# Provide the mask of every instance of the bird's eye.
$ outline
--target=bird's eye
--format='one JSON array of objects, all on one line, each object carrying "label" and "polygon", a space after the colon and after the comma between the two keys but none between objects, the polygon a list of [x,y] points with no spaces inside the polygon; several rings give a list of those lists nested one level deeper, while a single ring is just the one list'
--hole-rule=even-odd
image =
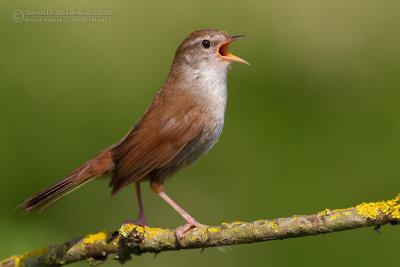
[{"label": "bird's eye", "polygon": [[207,49],[210,47],[210,41],[208,40],[203,40],[202,43],[203,47]]}]

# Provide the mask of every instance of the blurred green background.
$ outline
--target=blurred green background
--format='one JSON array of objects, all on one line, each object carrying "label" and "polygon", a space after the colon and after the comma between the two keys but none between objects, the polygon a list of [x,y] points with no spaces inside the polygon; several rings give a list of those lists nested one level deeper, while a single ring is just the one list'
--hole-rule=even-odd
[{"label": "blurred green background", "polygon": [[[343,208],[363,202],[391,199],[400,191],[400,107],[399,103],[400,21],[398,1],[196,1],[154,1],[140,2],[92,0],[84,1],[6,1],[0,3],[1,54],[0,65],[1,110],[0,155],[2,173],[0,181],[0,258],[106,229],[115,230],[127,219],[135,219],[137,214],[136,199],[133,186],[127,187],[112,200],[106,181],[95,181],[78,190],[41,215],[34,213],[23,217],[13,210],[21,201],[54,182],[107,146],[119,140],[141,116],[166,78],[177,46],[192,31],[205,28],[222,29],[233,35],[245,34],[249,37],[234,43],[230,51],[251,63],[251,67],[234,63],[228,77],[229,96],[224,131],[217,145],[194,166],[181,171],[166,185],[166,192],[203,224],[214,225],[234,220],[245,221],[313,213],[329,208]],[[245,265],[294,266],[377,266],[398,262],[399,227],[384,226],[380,235],[368,228],[312,237],[234,246],[228,248],[170,252],[133,258],[126,266],[241,266]],[[16,9],[45,10],[112,10],[113,23],[52,23],[14,22],[12,16]],[[175,228],[185,222],[144,184],[143,189],[145,210],[148,221],[152,226]],[[120,266],[117,262],[110,260],[102,266]],[[73,266],[86,266],[85,262]]]}]

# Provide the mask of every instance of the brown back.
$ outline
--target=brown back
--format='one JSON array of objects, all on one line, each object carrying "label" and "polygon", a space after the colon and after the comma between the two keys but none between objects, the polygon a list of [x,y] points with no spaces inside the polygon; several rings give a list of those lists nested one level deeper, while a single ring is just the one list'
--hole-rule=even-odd
[{"label": "brown back", "polygon": [[114,195],[125,186],[131,183],[140,181],[145,178],[151,171],[164,167],[173,160],[189,141],[193,140],[201,131],[203,127],[205,119],[205,113],[202,111],[201,106],[196,103],[193,97],[182,90],[169,88],[167,90],[161,89],[148,110],[143,117],[131,131],[113,150],[113,159],[115,163],[115,173],[110,183],[113,188],[112,193]]}]

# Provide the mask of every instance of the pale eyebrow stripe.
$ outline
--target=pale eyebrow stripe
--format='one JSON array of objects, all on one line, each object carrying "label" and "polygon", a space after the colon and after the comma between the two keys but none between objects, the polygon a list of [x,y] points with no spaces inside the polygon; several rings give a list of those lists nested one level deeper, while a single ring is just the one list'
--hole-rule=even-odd
[{"label": "pale eyebrow stripe", "polygon": [[194,40],[191,41],[187,43],[186,44],[184,47],[190,46],[200,41],[201,40],[205,39],[209,39],[211,41],[215,41],[213,40],[217,39],[215,35],[211,35],[213,36],[209,36],[205,38],[206,37],[199,37]]}]

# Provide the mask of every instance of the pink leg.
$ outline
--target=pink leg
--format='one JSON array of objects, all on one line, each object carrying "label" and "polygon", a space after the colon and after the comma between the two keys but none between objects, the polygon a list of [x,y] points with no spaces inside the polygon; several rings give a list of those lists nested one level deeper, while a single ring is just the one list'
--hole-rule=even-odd
[{"label": "pink leg", "polygon": [[178,238],[179,243],[181,243],[180,241],[182,238],[184,233],[191,228],[203,226],[205,226],[199,223],[191,216],[176,203],[168,196],[162,191],[157,194],[161,197],[170,205],[186,220],[186,224],[183,226],[178,228],[176,232],[176,234]]},{"label": "pink leg", "polygon": [[139,210],[138,219],[134,221],[129,220],[124,223],[125,224],[132,224],[144,226],[147,226],[146,220],[144,215],[142,199],[141,194],[141,189],[139,181],[138,183],[135,183],[136,188],[136,192],[137,196]]}]

